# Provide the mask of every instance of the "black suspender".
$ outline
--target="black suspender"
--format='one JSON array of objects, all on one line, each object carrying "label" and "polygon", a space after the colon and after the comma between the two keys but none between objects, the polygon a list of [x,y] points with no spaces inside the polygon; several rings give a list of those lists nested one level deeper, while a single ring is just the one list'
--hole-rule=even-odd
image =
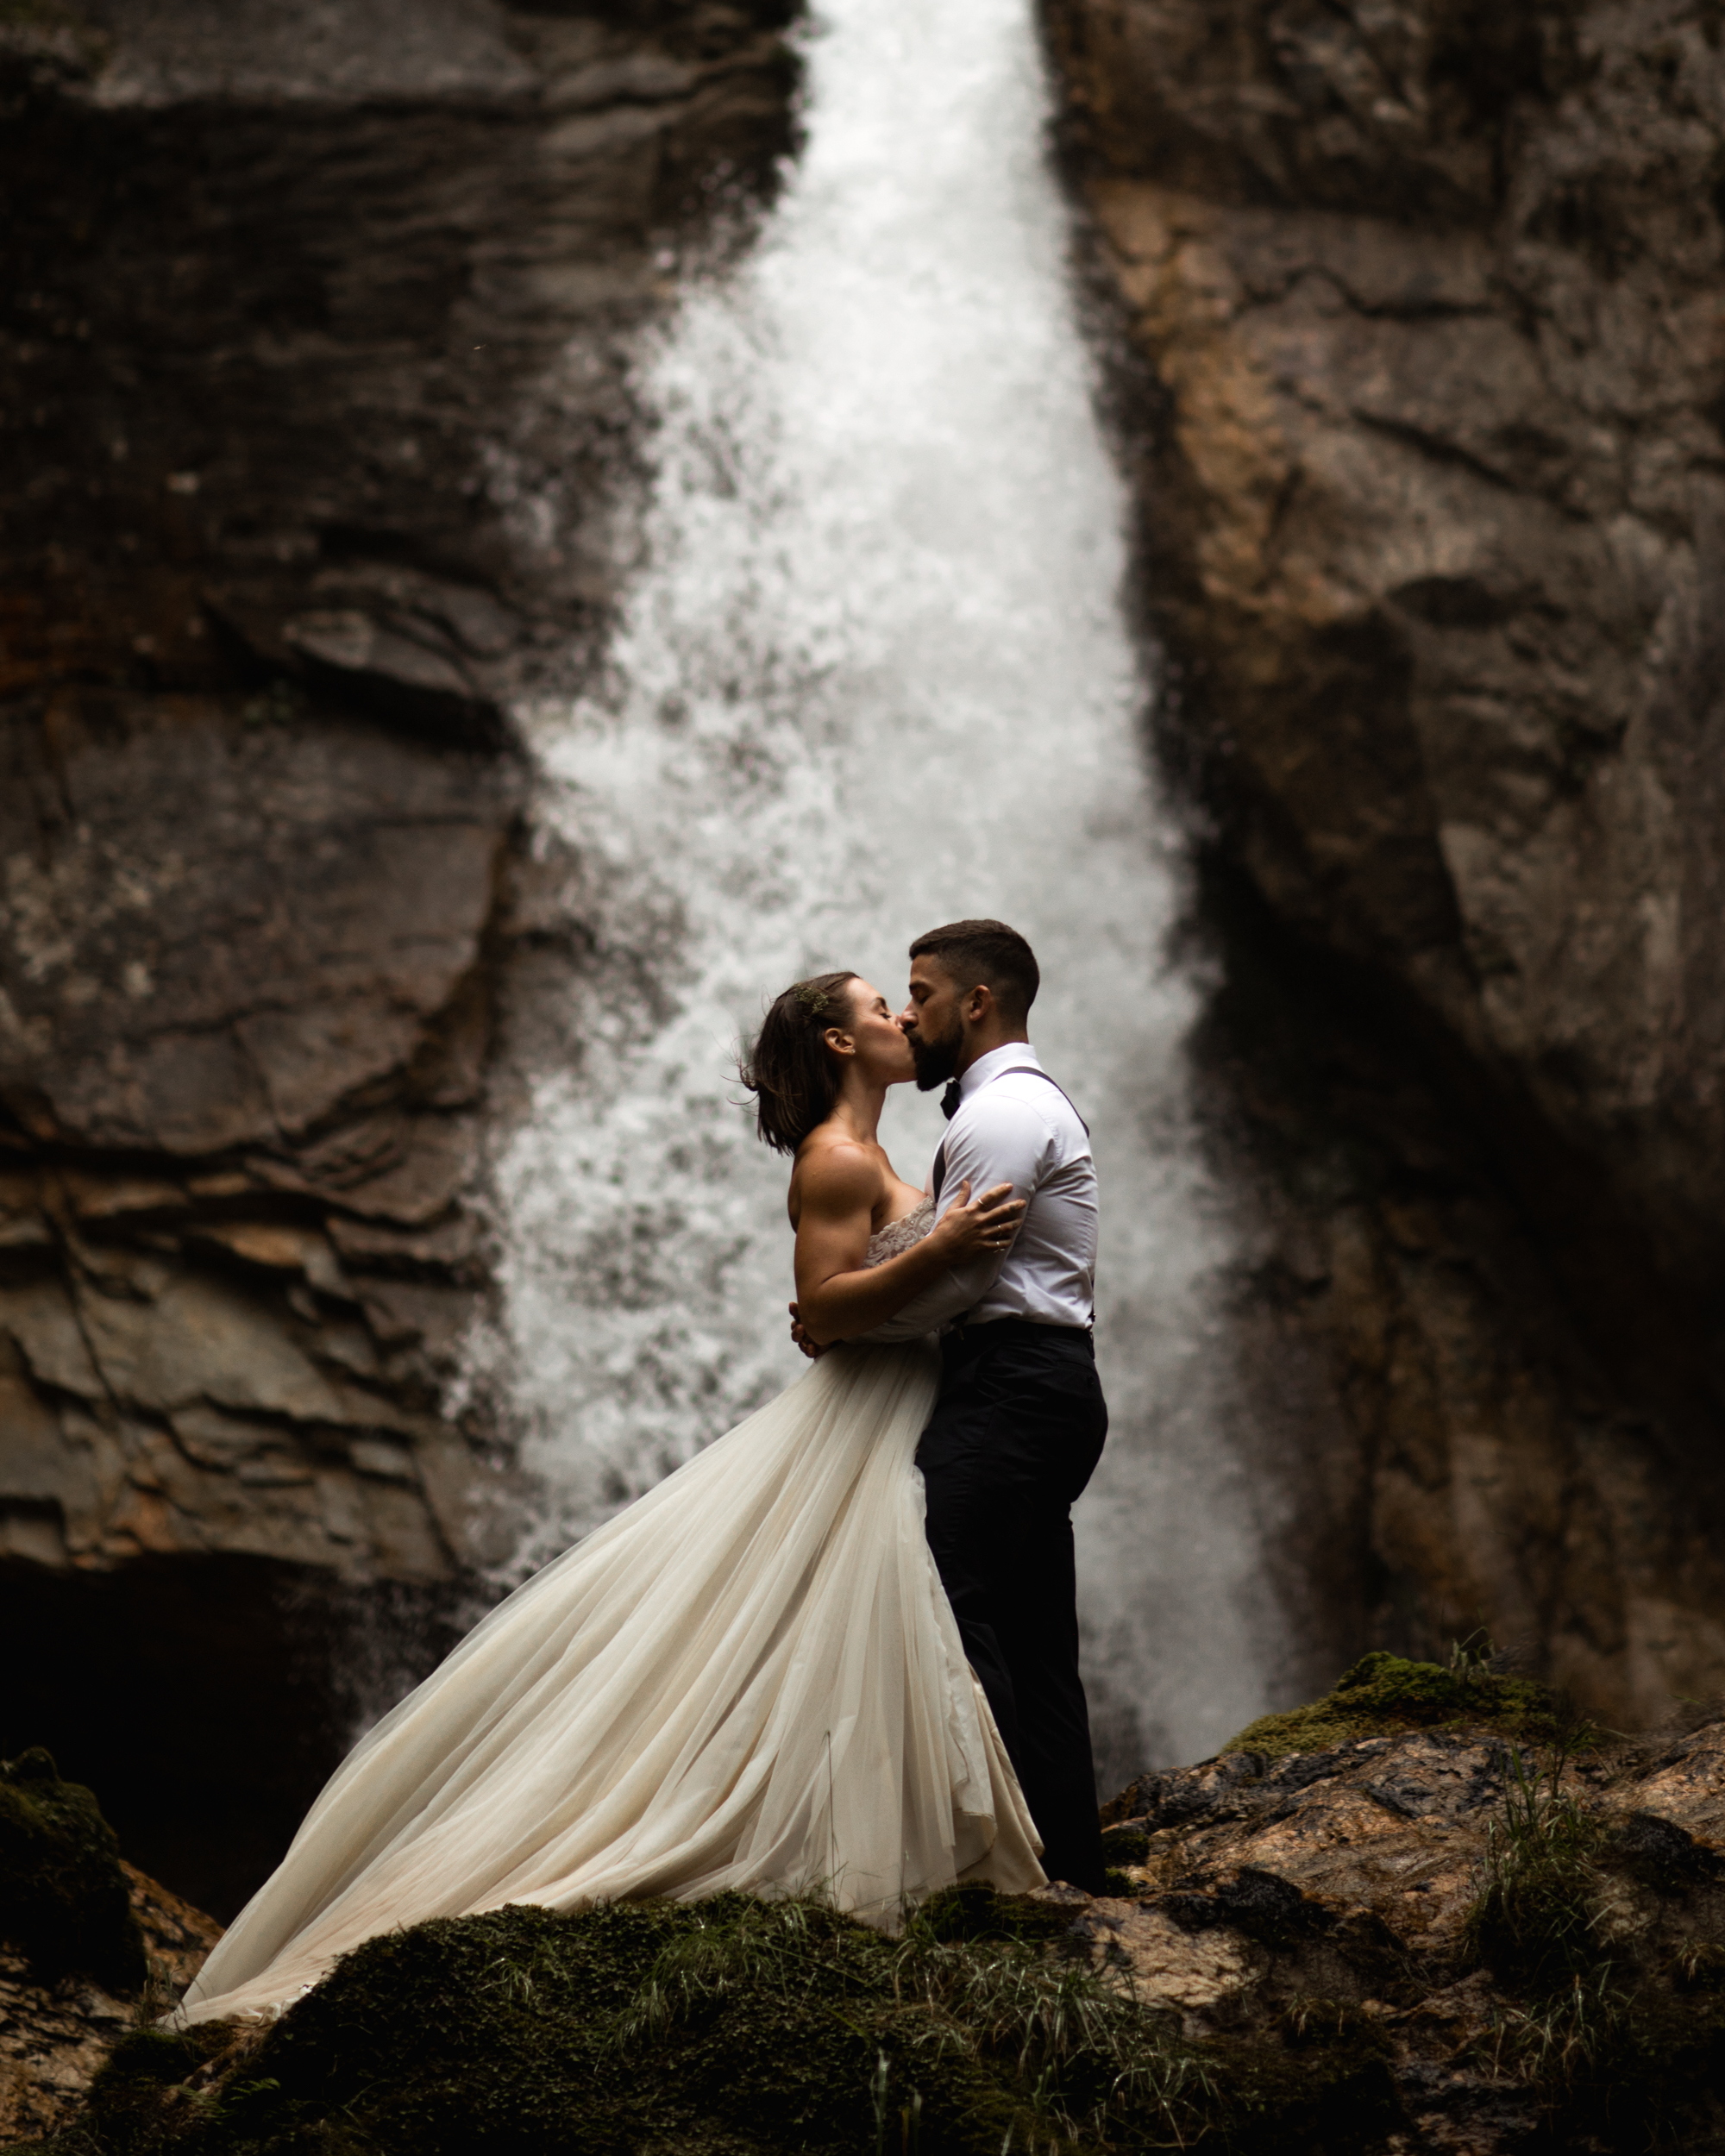
[{"label": "black suspender", "polygon": [[[991,1075],[988,1084],[1010,1075],[1030,1075],[1042,1079],[1060,1092],[1078,1119],[1088,1139],[1090,1135],[1089,1126],[1063,1087],[1038,1065],[1014,1066]],[[938,1204],[944,1179],[946,1147],[944,1137],[934,1160],[932,1179],[932,1194]]]}]

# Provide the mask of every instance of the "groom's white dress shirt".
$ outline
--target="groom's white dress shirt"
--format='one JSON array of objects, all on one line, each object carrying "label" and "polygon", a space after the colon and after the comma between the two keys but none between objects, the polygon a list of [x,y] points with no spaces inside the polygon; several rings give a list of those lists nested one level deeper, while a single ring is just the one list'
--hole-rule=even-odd
[{"label": "groom's white dress shirt", "polygon": [[1034,1074],[1042,1068],[1032,1047],[1018,1042],[989,1052],[968,1067],[960,1081],[960,1102],[947,1128],[938,1212],[946,1212],[968,1179],[972,1200],[997,1183],[1008,1182],[1029,1206],[1011,1249],[1003,1258],[981,1257],[955,1269],[913,1300],[892,1323],[897,1337],[939,1330],[958,1319],[978,1324],[1009,1316],[1055,1326],[1088,1326],[1093,1321],[1098,1212],[1096,1176],[1088,1134],[1076,1112],[1057,1085]]}]

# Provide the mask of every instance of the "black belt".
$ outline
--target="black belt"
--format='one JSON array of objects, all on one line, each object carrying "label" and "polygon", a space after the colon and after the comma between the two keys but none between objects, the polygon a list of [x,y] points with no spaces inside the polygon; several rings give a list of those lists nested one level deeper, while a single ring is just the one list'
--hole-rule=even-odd
[{"label": "black belt", "polygon": [[1007,1316],[967,1325],[957,1325],[942,1338],[943,1351],[975,1352],[997,1344],[1056,1339],[1082,1341],[1094,1354],[1094,1335],[1090,1327],[1038,1321],[1019,1317]]}]

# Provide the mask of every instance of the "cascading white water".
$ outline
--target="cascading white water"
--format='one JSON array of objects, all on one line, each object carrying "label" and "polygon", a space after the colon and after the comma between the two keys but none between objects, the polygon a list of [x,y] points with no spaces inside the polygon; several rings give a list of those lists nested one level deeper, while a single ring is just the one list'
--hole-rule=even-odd
[{"label": "cascading white water", "polygon": [[[913,933],[959,915],[1000,915],[1030,936],[1045,976],[1032,1038],[1091,1119],[1105,1204],[1098,1340],[1114,1423],[1106,1460],[1079,1511],[1086,1646],[1103,1777],[1208,1751],[1264,1706],[1277,1618],[1263,1585],[1252,1480],[1228,1439],[1211,1307],[1228,1242],[1193,1144],[1182,1050],[1195,995],[1162,951],[1176,900],[1176,857],[1144,763],[1142,671],[1120,616],[1125,500],[1098,427],[1066,269],[1067,214],[1043,152],[1047,92],[1026,0],[828,0],[811,35],[807,151],[745,261],[693,289],[639,358],[640,390],[658,425],[642,566],[612,648],[608,693],[530,714],[541,826],[580,862],[570,900],[592,947],[568,1030],[583,1044],[577,1067],[530,1073],[530,1104],[498,1162],[507,1381],[546,1499],[521,1555],[542,1557],[661,1476],[800,1372],[785,1327],[791,1268],[782,1163],[756,1143],[730,1057],[769,993],[810,969],[853,965],[897,1000]],[[920,1182],[941,1126],[934,1103],[903,1092],[881,1132],[902,1173]]]}]

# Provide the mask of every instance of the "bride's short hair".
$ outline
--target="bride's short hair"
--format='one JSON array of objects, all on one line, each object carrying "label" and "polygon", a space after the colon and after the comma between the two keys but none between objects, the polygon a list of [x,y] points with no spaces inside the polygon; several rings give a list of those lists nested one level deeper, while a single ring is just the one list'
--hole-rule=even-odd
[{"label": "bride's short hair", "polygon": [[840,1066],[825,1045],[824,1034],[830,1026],[848,1025],[853,1014],[850,986],[860,977],[850,971],[836,971],[798,981],[775,998],[766,1012],[760,1031],[738,1064],[741,1082],[756,1095],[757,1133],[775,1150],[794,1155],[806,1137],[831,1114],[839,1092]]}]

